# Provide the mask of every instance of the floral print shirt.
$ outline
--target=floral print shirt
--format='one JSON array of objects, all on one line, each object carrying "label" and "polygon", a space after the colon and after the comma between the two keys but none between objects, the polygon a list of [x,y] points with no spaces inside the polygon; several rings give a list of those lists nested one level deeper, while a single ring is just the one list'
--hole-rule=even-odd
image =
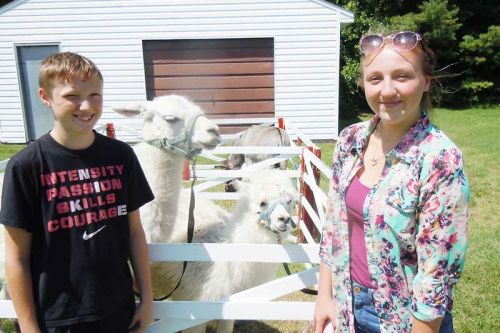
[{"label": "floral print shirt", "polygon": [[[371,189],[364,203],[364,226],[369,272],[374,286],[374,298],[375,308],[381,323],[381,333],[411,333],[412,316],[427,322],[442,316],[452,308],[453,297],[452,288],[457,282],[463,270],[467,240],[467,226],[470,195],[468,182],[464,174],[462,154],[453,142],[440,130],[430,123],[426,114],[422,112],[422,117],[409,130],[394,149],[385,155],[386,161],[380,180]],[[376,115],[369,121],[352,125],[340,132],[333,158],[333,171],[328,198],[326,222],[323,227],[320,249],[320,259],[332,270],[332,287],[337,326],[336,332],[354,332],[354,322],[351,292],[350,263],[347,212],[345,201],[346,191],[351,181],[363,164],[362,153],[379,119]]]}]

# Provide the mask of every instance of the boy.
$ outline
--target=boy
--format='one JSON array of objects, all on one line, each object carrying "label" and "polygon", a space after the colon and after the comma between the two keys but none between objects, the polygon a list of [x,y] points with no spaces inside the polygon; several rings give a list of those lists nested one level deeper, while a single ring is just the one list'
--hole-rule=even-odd
[{"label": "boy", "polygon": [[[70,332],[115,333],[144,331],[152,317],[152,295],[147,246],[139,215],[139,207],[152,200],[153,195],[133,150],[127,144],[105,137],[92,130],[102,113],[103,103],[102,95],[103,81],[101,73],[92,61],[75,53],[65,52],[48,56],[40,66],[39,95],[43,103],[53,110],[54,128],[11,158],[5,172],[0,218],[0,223],[5,224],[6,266],[7,283],[22,332],[42,332],[53,333]],[[129,258],[140,290],[141,301],[136,310],[133,294],[131,273],[128,264]]]}]

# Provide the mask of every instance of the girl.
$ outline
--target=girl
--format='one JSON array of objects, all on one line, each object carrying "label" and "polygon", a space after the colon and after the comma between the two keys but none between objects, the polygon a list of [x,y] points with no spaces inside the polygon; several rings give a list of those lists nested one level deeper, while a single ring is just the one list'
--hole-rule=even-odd
[{"label": "girl", "polygon": [[451,312],[453,300],[452,288],[457,282],[463,269],[467,242],[467,228],[469,197],[469,185],[464,174],[462,153],[444,133],[429,122],[430,101],[429,92],[432,82],[435,57],[418,32],[402,31],[386,35],[370,34],[361,38],[360,47],[362,52],[360,85],[364,90],[367,101],[375,116],[369,121],[352,125],[341,132],[335,149],[327,210],[327,219],[323,229],[320,250],[321,261],[318,295],[313,323],[314,332],[319,333],[330,322],[334,332],[378,333],[395,332],[402,333],[453,332]]}]

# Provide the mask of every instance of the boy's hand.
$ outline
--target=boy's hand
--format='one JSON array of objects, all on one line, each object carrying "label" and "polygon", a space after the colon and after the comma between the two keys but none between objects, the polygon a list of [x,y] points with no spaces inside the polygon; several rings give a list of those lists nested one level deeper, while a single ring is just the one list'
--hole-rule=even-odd
[{"label": "boy's hand", "polygon": [[129,329],[129,332],[140,333],[144,332],[149,325],[152,321],[152,306],[153,306],[152,302],[143,303],[141,302],[136,308],[134,315],[128,329]]}]

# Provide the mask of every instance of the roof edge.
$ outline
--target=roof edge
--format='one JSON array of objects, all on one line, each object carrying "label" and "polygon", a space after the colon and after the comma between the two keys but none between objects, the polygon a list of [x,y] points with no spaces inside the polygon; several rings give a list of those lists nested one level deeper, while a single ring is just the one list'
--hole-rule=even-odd
[{"label": "roof edge", "polygon": [[351,12],[339,6],[325,0],[310,0],[322,6],[335,10],[339,12],[341,17],[341,23],[346,24],[353,23],[355,15]]},{"label": "roof edge", "polygon": [[0,8],[0,14],[1,14],[15,7],[28,0],[15,0],[5,5]]},{"label": "roof edge", "polygon": [[[338,11],[341,15],[341,23],[347,24],[355,22],[354,21],[354,13],[351,12],[339,6],[325,0],[310,0],[322,6]],[[14,1],[0,8],[0,14],[1,14],[29,0],[14,0]]]}]

